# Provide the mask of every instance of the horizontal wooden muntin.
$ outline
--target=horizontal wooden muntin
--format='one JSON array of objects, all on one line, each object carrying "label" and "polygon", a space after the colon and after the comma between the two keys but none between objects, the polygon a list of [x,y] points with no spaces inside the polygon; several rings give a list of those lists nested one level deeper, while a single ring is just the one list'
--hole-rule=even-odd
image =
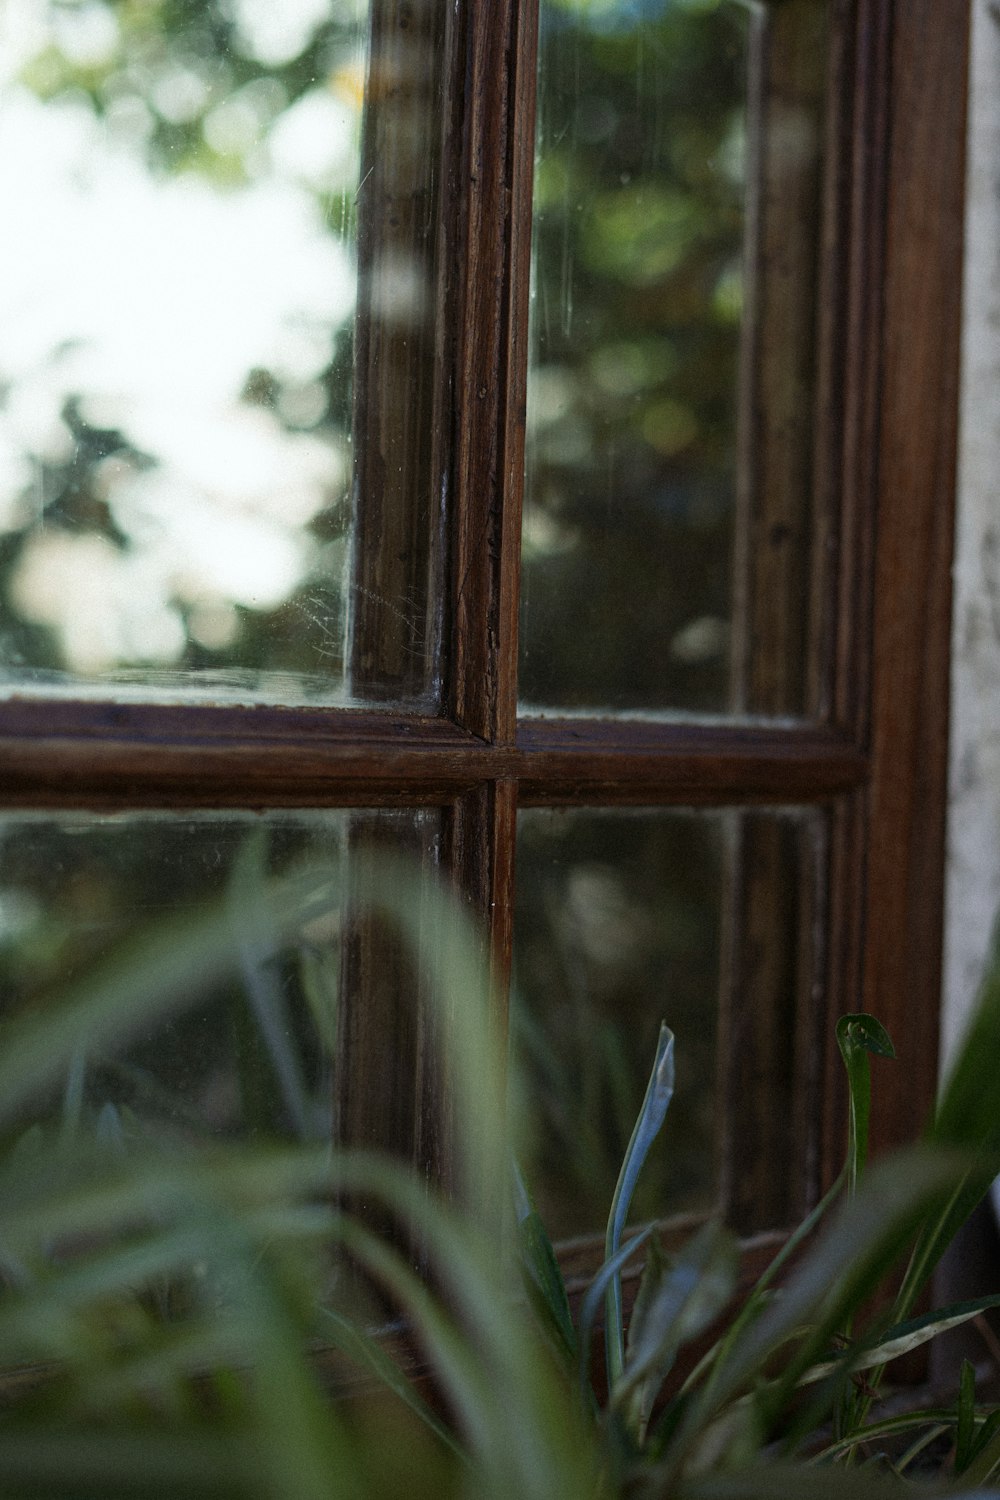
[{"label": "horizontal wooden muntin", "polygon": [[0,707],[0,805],[87,806],[425,805],[445,802],[489,782],[514,781],[522,803],[540,805],[677,803],[686,805],[822,802],[865,783],[866,757],[841,733],[811,724],[726,722],[687,724],[631,719],[522,719],[515,745],[489,744],[443,719],[373,711],[137,705],[12,701]]}]

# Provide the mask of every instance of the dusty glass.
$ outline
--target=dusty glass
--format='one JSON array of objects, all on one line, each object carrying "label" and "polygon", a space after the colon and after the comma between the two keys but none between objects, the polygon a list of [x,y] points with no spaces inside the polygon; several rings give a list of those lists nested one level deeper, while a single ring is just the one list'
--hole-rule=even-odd
[{"label": "dusty glass", "polygon": [[[337,1133],[338,1080],[355,1069],[350,1053],[357,974],[348,953],[363,917],[352,903],[350,877],[360,815],[339,810],[266,813],[5,813],[0,822],[0,1022],[114,984],[132,989],[135,1018],[95,1045],[81,1042],[58,1086],[35,1117],[55,1122],[59,1130],[91,1133],[115,1150],[134,1140],[178,1143],[232,1138],[330,1141]],[[395,1073],[412,1078],[417,1068],[412,994],[401,994],[392,1062],[364,1076],[369,1106],[388,1119],[408,1092]],[[365,812],[366,836],[434,865],[440,824],[435,811]],[[366,976],[370,988],[400,973],[400,960],[383,930],[380,971]]]},{"label": "dusty glass", "polygon": [[[634,1220],[721,1210],[740,1224],[744,1182],[732,1180],[745,1164],[751,1179],[761,1132],[777,1128],[766,1171],[791,1174],[796,1042],[816,997],[807,972],[814,959],[810,907],[819,819],[805,811],[527,810],[519,814],[512,1020],[514,1051],[528,1098],[528,1176],[543,1214],[558,1237],[597,1232],[604,1226],[619,1169],[647,1083],[662,1020],[676,1036],[676,1093],[635,1197]],[[757,1224],[767,1221],[771,1205],[760,1202]]]},{"label": "dusty glass", "polygon": [[[102,0],[9,0],[0,13],[0,191],[5,223],[0,256],[0,690],[109,697],[294,703],[433,697],[436,667],[425,579],[389,580],[377,604],[391,612],[400,649],[421,660],[407,681],[376,682],[370,662],[355,682],[351,620],[385,581],[360,572],[351,551],[364,496],[356,484],[356,319],[403,329],[416,345],[432,337],[427,283],[434,252],[430,136],[440,108],[423,22],[406,37],[378,32],[377,55],[369,52],[367,0],[208,0],[196,6]],[[422,142],[419,168],[406,184],[426,226],[385,254],[376,229],[367,231],[367,264],[359,250],[365,219],[389,214],[390,198],[369,202],[371,156],[390,92],[406,106],[410,140]],[[386,83],[385,49],[392,49],[393,91],[368,89],[370,71]],[[435,525],[416,499],[411,532],[429,537]],[[413,547],[426,574],[428,543]]]},{"label": "dusty glass", "polygon": [[722,0],[542,0],[522,580],[520,695],[526,709],[798,714],[809,699],[807,640],[813,539],[811,487],[814,315],[819,247],[825,7],[819,0],[764,7]]}]

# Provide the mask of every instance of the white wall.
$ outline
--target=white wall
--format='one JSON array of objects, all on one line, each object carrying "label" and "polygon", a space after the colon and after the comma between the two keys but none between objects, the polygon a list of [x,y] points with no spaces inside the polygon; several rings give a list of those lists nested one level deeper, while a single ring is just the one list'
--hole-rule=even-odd
[{"label": "white wall", "polygon": [[973,21],[962,381],[953,639],[952,724],[946,894],[942,1056],[956,1041],[978,982],[989,934],[1000,903],[1000,5],[997,0],[972,0]]}]

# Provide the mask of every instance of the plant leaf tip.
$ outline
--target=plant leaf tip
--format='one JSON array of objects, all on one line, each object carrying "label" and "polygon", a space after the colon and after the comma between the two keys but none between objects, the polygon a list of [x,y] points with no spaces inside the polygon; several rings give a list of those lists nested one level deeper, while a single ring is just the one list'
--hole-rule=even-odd
[{"label": "plant leaf tip", "polygon": [[892,1059],[896,1058],[896,1050],[887,1030],[873,1015],[862,1012],[843,1015],[836,1025],[836,1036],[841,1051],[846,1057],[847,1049],[862,1049],[876,1056]]},{"label": "plant leaf tip", "polygon": [[673,1093],[675,1081],[675,1035],[665,1022],[661,1022],[654,1068],[655,1090],[658,1096],[666,1096],[668,1102]]}]

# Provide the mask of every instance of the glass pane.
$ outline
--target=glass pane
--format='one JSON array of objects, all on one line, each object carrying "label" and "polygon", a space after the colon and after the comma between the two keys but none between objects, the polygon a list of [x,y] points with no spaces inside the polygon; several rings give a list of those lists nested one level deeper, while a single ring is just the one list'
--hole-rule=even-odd
[{"label": "glass pane", "polygon": [[542,0],[521,627],[521,698],[529,709],[798,714],[807,704],[813,365],[825,50],[823,0],[753,7],[736,0],[644,0],[633,3]]},{"label": "glass pane", "polygon": [[[356,814],[309,811],[263,814],[6,814],[0,821],[0,991],[4,1018],[56,1004],[65,992],[115,973],[128,988],[131,1019],[103,1043],[75,1052],[41,1112],[64,1128],[85,1129],[126,1148],[130,1139],[283,1138],[329,1140],[334,1129],[337,1084],[350,1063],[345,997],[346,953],[358,919],[345,894]],[[432,865],[436,858],[439,818],[435,812],[365,812],[366,827]],[[368,1094],[391,1117],[400,1098],[414,1099],[415,1047],[401,1044],[397,1027],[393,1057],[366,1079]],[[413,1009],[412,992],[396,1003]]]},{"label": "glass pane", "polygon": [[[661,1019],[676,1036],[676,1092],[663,1130],[640,1180],[631,1217],[637,1221],[723,1207],[741,1228],[743,1203],[733,1177],[732,1141],[743,1134],[741,1162],[751,1167],[765,1140],[773,1152],[765,1169],[783,1180],[793,1176],[792,1115],[799,1013],[813,1004],[812,985],[801,978],[812,959],[813,923],[807,918],[816,815],[796,812],[750,814],[672,810],[525,810],[519,815],[513,1036],[529,1102],[528,1140],[533,1143],[527,1176],[551,1232],[562,1237],[603,1230],[621,1161],[646,1087]],[[752,1090],[784,1134],[776,1148],[748,1102]],[[766,871],[754,866],[758,848],[767,844],[776,832],[777,860]],[[783,1208],[759,1201],[756,1228],[782,1221]]]},{"label": "glass pane", "polygon": [[[122,0],[8,0],[0,12],[0,196],[5,208],[0,277],[0,689],[162,699],[183,697],[224,701],[339,702],[352,697],[351,594],[365,587],[350,560],[358,497],[352,436],[356,314],[404,324],[420,350],[431,336],[425,282],[434,252],[433,151],[425,146],[441,104],[428,63],[424,19],[404,38],[379,32],[376,62],[365,53],[370,20],[366,0],[206,0],[198,5]],[[386,210],[363,197],[381,102],[366,105],[368,67],[382,74],[391,47],[397,87],[389,92],[424,148],[408,183],[421,223],[387,266],[376,242],[358,270],[363,220]],[[419,672],[376,696],[422,699],[433,689],[435,642],[428,637],[426,581],[407,577],[404,594],[381,599]],[[408,518],[415,557],[426,573],[432,523],[427,508]],[[374,695],[369,669],[361,696]]]}]

